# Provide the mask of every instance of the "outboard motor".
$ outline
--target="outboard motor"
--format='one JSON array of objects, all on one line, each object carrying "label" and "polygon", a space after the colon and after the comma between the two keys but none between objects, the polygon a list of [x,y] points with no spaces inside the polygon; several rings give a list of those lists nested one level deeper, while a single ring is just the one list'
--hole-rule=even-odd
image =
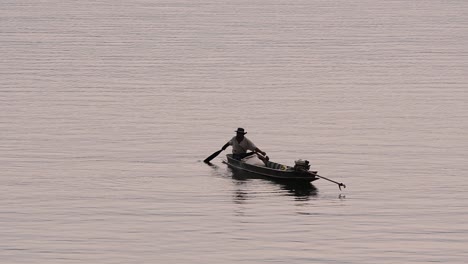
[{"label": "outboard motor", "polygon": [[309,161],[307,160],[298,159],[300,160],[296,160],[295,163],[294,170],[300,172],[305,172],[309,171],[310,168]]}]

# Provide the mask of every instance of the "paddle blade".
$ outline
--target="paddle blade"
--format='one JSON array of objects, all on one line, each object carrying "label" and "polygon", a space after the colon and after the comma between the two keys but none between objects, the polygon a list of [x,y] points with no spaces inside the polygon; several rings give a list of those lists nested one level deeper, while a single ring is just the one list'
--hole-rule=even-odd
[{"label": "paddle blade", "polygon": [[208,157],[203,161],[206,163],[208,163],[222,152],[224,150],[220,149],[222,150],[217,151]]}]

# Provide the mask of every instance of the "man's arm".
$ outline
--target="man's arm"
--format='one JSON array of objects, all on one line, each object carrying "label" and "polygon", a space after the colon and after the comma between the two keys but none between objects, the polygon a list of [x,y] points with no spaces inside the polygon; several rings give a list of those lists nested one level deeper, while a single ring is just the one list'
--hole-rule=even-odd
[{"label": "man's arm", "polygon": [[264,157],[266,154],[267,153],[261,150],[257,147],[254,149],[254,153],[255,152],[261,153]]},{"label": "man's arm", "polygon": [[230,144],[229,142],[225,144],[222,148],[223,152]]}]

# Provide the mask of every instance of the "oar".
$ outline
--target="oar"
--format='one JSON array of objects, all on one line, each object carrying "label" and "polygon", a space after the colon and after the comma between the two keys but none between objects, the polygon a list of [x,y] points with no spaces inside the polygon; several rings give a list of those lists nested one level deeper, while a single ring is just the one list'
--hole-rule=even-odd
[{"label": "oar", "polygon": [[206,163],[208,163],[217,156],[224,150],[222,149],[220,150],[219,150],[215,152],[208,157],[203,161]]},{"label": "oar", "polygon": [[341,187],[346,188],[346,185],[342,183],[337,182],[335,181],[322,176],[315,174],[316,177],[324,179],[334,183],[338,185],[338,186],[341,191]]}]

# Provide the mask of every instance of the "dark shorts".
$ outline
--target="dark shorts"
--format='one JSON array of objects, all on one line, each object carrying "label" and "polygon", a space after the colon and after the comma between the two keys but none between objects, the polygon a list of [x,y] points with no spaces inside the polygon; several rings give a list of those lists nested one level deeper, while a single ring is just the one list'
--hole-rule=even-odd
[{"label": "dark shorts", "polygon": [[248,156],[250,156],[256,153],[254,152],[248,152],[250,153],[245,153],[233,154],[233,156],[232,157],[237,160],[240,160]]}]

